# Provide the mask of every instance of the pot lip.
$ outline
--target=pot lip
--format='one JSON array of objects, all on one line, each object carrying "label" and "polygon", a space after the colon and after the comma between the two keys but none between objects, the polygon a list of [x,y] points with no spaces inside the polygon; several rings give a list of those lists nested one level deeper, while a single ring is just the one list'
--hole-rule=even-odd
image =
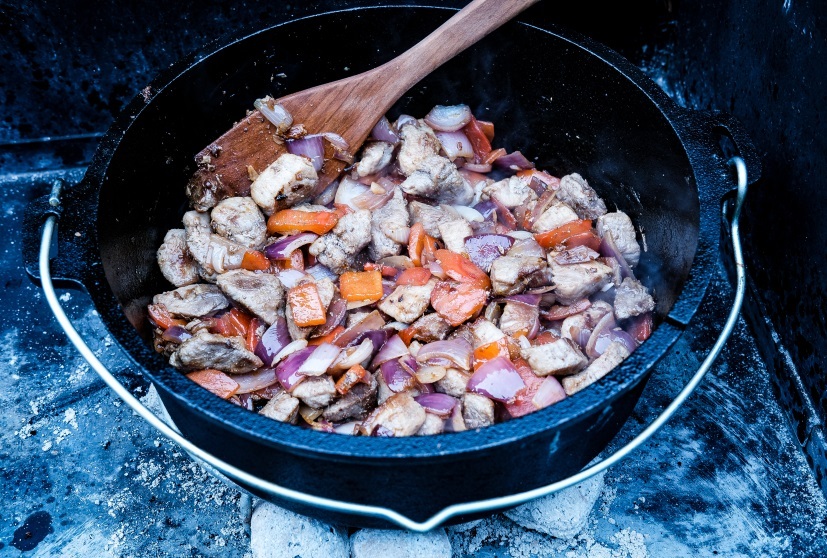
[{"label": "pot lip", "polygon": [[[657,361],[663,357],[685,328],[685,320],[671,319],[671,311],[646,342],[610,374],[571,398],[531,414],[481,429],[448,435],[395,438],[354,437],[317,432],[272,420],[222,400],[187,379],[147,346],[143,339],[128,343],[125,352],[165,394],[217,426],[270,447],[295,454],[353,461],[396,461],[413,458],[424,459],[460,458],[483,453],[507,444],[552,435],[560,426],[577,424],[590,415],[609,409],[612,403],[646,378]],[[450,7],[421,5],[409,6],[391,5],[347,8],[294,18],[262,29],[212,41],[194,53],[186,56],[158,75],[148,86],[146,95],[138,94],[123,110],[102,139],[84,180],[100,187],[105,182],[111,157],[132,124],[157,94],[185,75],[194,66],[227,47],[247,39],[299,21],[359,11],[396,9],[458,11]],[[518,21],[506,25],[519,25],[564,41],[605,63],[644,93],[664,117],[684,146],[688,132],[683,122],[689,111],[676,104],[649,78],[619,54],[592,40],[553,25],[542,27]],[[717,204],[714,209],[705,203],[707,180],[697,173],[699,161],[686,151],[701,203],[698,245],[688,278],[675,302],[676,306],[689,292],[693,314],[705,292],[715,257],[698,257],[703,252],[717,254]],[[108,319],[122,320],[126,328],[133,330],[103,276],[102,266],[98,265],[95,274],[99,280],[98,288],[90,291],[96,306],[114,303],[114,308],[101,314]]]}]

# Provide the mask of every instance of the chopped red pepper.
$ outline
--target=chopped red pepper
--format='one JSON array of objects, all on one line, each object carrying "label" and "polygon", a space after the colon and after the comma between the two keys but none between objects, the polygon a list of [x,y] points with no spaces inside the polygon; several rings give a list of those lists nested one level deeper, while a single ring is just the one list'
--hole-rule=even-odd
[{"label": "chopped red pepper", "polygon": [[487,289],[491,286],[489,277],[485,272],[467,258],[452,251],[443,249],[444,250],[437,250],[435,255],[445,273],[451,278],[462,283],[468,283],[480,289]]},{"label": "chopped red pepper", "polygon": [[483,307],[487,300],[487,292],[473,283],[454,283],[445,281],[437,283],[431,295],[431,304],[438,314],[453,326],[458,326],[477,314]]},{"label": "chopped red pepper", "polygon": [[174,319],[164,304],[152,304],[148,306],[148,311],[150,319],[159,327],[165,330],[175,325],[182,326],[182,327],[186,325],[186,320]]},{"label": "chopped red pepper", "polygon": [[592,228],[592,220],[578,220],[566,224],[546,232],[535,235],[535,239],[542,248],[550,249],[562,244],[569,238],[575,235],[591,232]]},{"label": "chopped red pepper", "polygon": [[186,377],[223,399],[227,399],[236,393],[240,387],[238,383],[226,374],[218,370],[212,369],[204,369],[186,374]]},{"label": "chopped red pepper", "polygon": [[312,212],[290,209],[286,209],[273,214],[268,220],[267,225],[267,229],[270,234],[279,233],[291,233],[303,231],[307,231],[322,235],[328,232],[335,227],[340,217],[339,212],[319,211]]},{"label": "chopped red pepper", "polygon": [[246,270],[252,271],[261,270],[267,270],[270,266],[270,262],[266,256],[262,252],[256,251],[246,251],[241,262],[241,267]]},{"label": "chopped red pepper", "polygon": [[382,275],[378,270],[373,271],[357,272],[346,272],[341,275],[339,279],[341,296],[348,302],[355,302],[368,301],[375,302],[379,300],[383,297],[384,293],[382,282]]},{"label": "chopped red pepper", "polygon": [[413,268],[405,269],[398,277],[396,281],[397,286],[409,285],[420,286],[427,284],[431,277],[431,272],[429,268],[421,267],[415,267]]},{"label": "chopped red pepper", "polygon": [[470,121],[463,129],[471,144],[476,157],[476,161],[480,163],[484,161],[492,150],[490,141],[484,132],[478,121],[472,116]]},{"label": "chopped red pepper", "polygon": [[236,336],[246,338],[253,317],[250,315],[236,308],[232,308],[229,312],[224,313],[221,317],[214,319],[212,325],[209,329],[210,332],[230,337]]},{"label": "chopped red pepper", "polygon": [[360,382],[364,382],[369,373],[362,366],[357,364],[346,371],[335,383],[335,389],[339,394],[344,395],[353,387]]},{"label": "chopped red pepper", "polygon": [[260,337],[258,333],[258,329],[262,322],[257,318],[252,318],[252,319],[247,330],[246,341],[246,347],[250,352],[254,352],[260,340]]},{"label": "chopped red pepper", "polygon": [[323,325],[326,321],[326,312],[319,296],[318,290],[315,283],[307,282],[296,286],[288,290],[287,299],[291,311],[292,317],[296,325],[300,327],[305,327]]}]

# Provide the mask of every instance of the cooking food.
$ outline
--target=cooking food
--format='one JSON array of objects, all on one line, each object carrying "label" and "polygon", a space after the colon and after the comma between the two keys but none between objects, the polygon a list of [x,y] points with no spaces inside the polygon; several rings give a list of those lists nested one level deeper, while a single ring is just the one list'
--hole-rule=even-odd
[{"label": "cooking food", "polygon": [[[191,379],[220,397],[274,419],[337,433],[382,436],[426,435],[480,428],[552,405],[604,377],[652,333],[654,299],[633,274],[641,253],[632,221],[621,211],[611,212],[584,178],[575,172],[558,178],[536,168],[521,153],[492,148],[494,124],[475,119],[468,106],[436,107],[421,120],[403,115],[392,124],[383,117],[355,161],[336,134],[307,135],[269,98],[256,103],[290,151],[264,169],[249,168],[249,195],[210,201],[211,212],[187,211],[181,229],[169,230],[157,255],[162,273],[177,289],[156,295],[148,309],[157,349]],[[317,177],[328,156],[353,163],[340,180],[319,191]],[[192,207],[204,207],[203,191],[190,191]]]}]

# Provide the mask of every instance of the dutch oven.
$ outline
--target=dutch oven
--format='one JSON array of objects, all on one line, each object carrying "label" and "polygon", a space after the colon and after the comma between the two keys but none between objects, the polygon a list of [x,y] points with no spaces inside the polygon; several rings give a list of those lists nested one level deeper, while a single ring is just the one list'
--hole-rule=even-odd
[{"label": "dutch oven", "polygon": [[[319,432],[277,422],[228,403],[191,382],[153,350],[145,309],[153,294],[170,289],[157,267],[155,253],[168,229],[178,227],[188,206],[183,187],[194,170],[194,154],[243,116],[256,98],[269,94],[275,97],[368,70],[403,52],[453,14],[452,10],[427,7],[384,7],[347,10],[298,19],[205,49],[173,65],[129,104],[103,139],[81,184],[63,189],[61,202],[41,200],[30,207],[25,248],[31,274],[38,276],[35,260],[44,207],[60,215],[59,256],[50,263],[52,276],[86,288],[108,330],[156,389],[178,429],[193,444],[245,473],[307,496],[288,499],[267,495],[281,505],[325,520],[363,526],[388,526],[383,519],[321,508],[312,496],[391,509],[418,522],[450,505],[526,492],[578,472],[606,446],[630,415],[653,367],[685,329],[702,300],[718,259],[722,198],[735,184],[718,140],[730,137],[754,179],[759,171],[755,153],[736,122],[724,115],[694,112],[680,107],[634,66],[604,46],[555,28],[546,30],[518,22],[508,23],[422,81],[395,105],[389,115],[424,115],[434,104],[468,103],[476,116],[496,123],[497,146],[521,150],[539,166],[559,176],[573,171],[584,175],[609,205],[629,213],[641,234],[645,248],[637,276],[655,292],[657,328],[651,338],[610,374],[583,391],[537,413],[475,431],[402,439],[353,437]],[[260,495],[261,488],[240,482]]]}]

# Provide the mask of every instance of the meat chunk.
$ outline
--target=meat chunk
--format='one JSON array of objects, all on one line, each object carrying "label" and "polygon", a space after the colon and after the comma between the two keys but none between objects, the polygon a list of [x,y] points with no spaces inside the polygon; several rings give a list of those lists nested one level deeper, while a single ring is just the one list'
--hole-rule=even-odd
[{"label": "meat chunk", "polygon": [[369,210],[359,210],[342,217],[331,231],[314,241],[309,248],[309,253],[317,257],[318,261],[339,275],[349,269],[354,256],[371,242],[371,215]]},{"label": "meat chunk", "polygon": [[291,395],[310,407],[317,409],[321,409],[329,405],[337,393],[335,389],[335,384],[332,378],[326,374],[321,376],[307,377],[300,383],[293,388]]},{"label": "meat chunk", "polygon": [[442,223],[438,227],[439,231],[446,248],[456,253],[462,254],[466,252],[465,243],[466,238],[473,235],[473,231],[469,223],[464,219],[456,219]]},{"label": "meat chunk", "polygon": [[653,311],[655,307],[655,303],[647,288],[635,279],[628,277],[617,287],[614,305],[614,309],[616,317],[621,320],[634,316]]},{"label": "meat chunk", "polygon": [[636,239],[636,232],[631,220],[628,215],[621,211],[604,214],[597,219],[596,228],[599,235],[603,237],[610,232],[615,245],[629,265],[633,267],[637,265],[639,261],[641,253],[641,249]]},{"label": "meat chunk", "polygon": [[630,354],[627,348],[620,342],[614,340],[606,349],[602,355],[595,360],[586,368],[577,374],[563,378],[562,383],[567,395],[571,395],[581,390],[590,385],[604,376],[629,356]]},{"label": "meat chunk", "polygon": [[524,205],[537,200],[537,195],[529,186],[527,182],[516,176],[513,176],[506,179],[498,181],[483,187],[483,194],[495,199],[510,209]]},{"label": "meat chunk", "polygon": [[430,298],[437,281],[432,279],[426,284],[421,286],[411,285],[403,285],[398,287],[379,304],[379,309],[386,314],[401,322],[409,324],[421,316],[427,309],[430,303]]},{"label": "meat chunk", "polygon": [[186,233],[187,244],[191,254],[202,268],[199,272],[206,280],[214,279],[213,275],[223,273],[228,270],[240,268],[242,260],[247,248],[243,246],[211,232],[210,219],[207,214],[189,210],[183,217],[183,221]]},{"label": "meat chunk", "polygon": [[441,148],[441,144],[432,129],[422,121],[409,122],[398,131],[401,141],[401,146],[397,157],[397,161],[401,171],[407,176],[409,176],[424,166],[425,160],[432,156],[438,155]]},{"label": "meat chunk", "polygon": [[160,269],[164,277],[176,287],[186,286],[199,281],[198,266],[188,248],[186,241],[186,233],[184,229],[171,229],[166,233],[163,243],[157,251],[157,258]]},{"label": "meat chunk", "polygon": [[200,330],[192,337],[183,342],[178,351],[171,356],[170,361],[171,365],[181,370],[200,370],[210,368],[233,374],[238,374],[250,372],[262,366],[263,362],[254,354],[246,349],[244,340],[239,337],[226,337],[216,334],[212,334],[205,330]]},{"label": "meat chunk", "polygon": [[292,424],[296,423],[300,401],[285,391],[280,391],[277,395],[272,398],[258,413],[272,419]]},{"label": "meat chunk", "polygon": [[153,296],[153,304],[163,304],[170,313],[189,319],[203,316],[227,308],[230,303],[218,287],[205,284],[197,284],[182,287]]},{"label": "meat chunk", "polygon": [[305,327],[297,326],[293,317],[291,308],[288,303],[285,307],[285,317],[289,333],[292,340],[297,341],[295,340],[305,339],[310,336],[311,332],[315,329],[315,326]]},{"label": "meat chunk", "polygon": [[332,280],[328,278],[315,281],[316,286],[322,306],[326,309],[329,307],[336,295],[336,287]]},{"label": "meat chunk", "polygon": [[493,401],[481,395],[471,393],[467,393],[462,396],[462,414],[465,424],[468,429],[472,429],[481,428],[495,423],[495,407]]},{"label": "meat chunk", "polygon": [[565,203],[571,207],[581,219],[596,219],[607,212],[605,204],[603,201],[583,177],[576,173],[572,173],[561,178],[558,191],[556,196],[558,200]]},{"label": "meat chunk", "polygon": [[231,197],[223,200],[214,207],[211,213],[211,224],[214,232],[236,243],[248,248],[259,249],[264,243],[266,239],[266,224],[264,218],[255,202],[249,197]]},{"label": "meat chunk", "polygon": [[490,321],[484,318],[479,318],[470,327],[473,337],[472,347],[477,348],[485,345],[496,342],[503,338],[505,335],[499,328]]},{"label": "meat chunk", "polygon": [[527,335],[531,332],[539,317],[539,307],[518,302],[510,301],[506,303],[500,318],[500,329],[505,334],[516,338],[518,334]]},{"label": "meat chunk", "polygon": [[414,331],[412,338],[426,343],[445,339],[451,329],[451,325],[436,313],[431,313],[422,316],[411,325]]},{"label": "meat chunk", "polygon": [[391,162],[394,149],[393,145],[389,143],[381,141],[377,141],[366,144],[363,150],[361,158],[355,166],[355,170],[358,176],[362,177],[374,174],[385,168]]},{"label": "meat chunk", "polygon": [[582,352],[577,344],[570,339],[562,338],[553,342],[521,349],[521,354],[538,376],[557,375],[568,375],[576,373],[588,364],[588,359]]},{"label": "meat chunk", "polygon": [[276,276],[268,273],[258,273],[242,269],[238,269],[220,275],[217,280],[218,287],[229,297],[234,301],[269,324],[275,323],[284,299],[284,290],[280,281]]},{"label": "meat chunk", "polygon": [[568,305],[578,300],[589,296],[609,285],[613,285],[613,271],[611,267],[597,261],[592,261],[581,263],[561,265],[554,260],[557,253],[551,252],[548,257],[555,287],[554,295],[561,304]]},{"label": "meat chunk", "polygon": [[395,437],[408,436],[415,434],[425,422],[426,414],[423,408],[413,398],[410,394],[405,392],[392,395],[385,402],[372,412],[362,425],[363,431],[370,436],[376,428],[381,427]]},{"label": "meat chunk", "polygon": [[372,260],[376,261],[382,258],[399,254],[407,239],[409,231],[409,216],[406,203],[400,189],[396,188],[393,196],[384,206],[373,212],[371,219],[371,242],[369,250],[369,254]]},{"label": "meat chunk", "polygon": [[578,220],[578,214],[570,207],[563,203],[554,203],[547,209],[540,216],[532,225],[531,229],[536,233],[540,233],[552,230],[568,223]]},{"label": "meat chunk", "polygon": [[369,409],[373,407],[376,403],[377,389],[377,381],[371,377],[371,384],[359,383],[354,386],[342,397],[329,406],[323,413],[323,418],[332,422],[338,422],[350,419],[355,419],[360,420],[367,416]]},{"label": "meat chunk", "polygon": [[424,160],[421,167],[409,175],[399,187],[406,193],[431,198],[443,203],[467,205],[474,199],[474,189],[458,171],[454,163],[444,157],[434,155]]},{"label": "meat chunk", "polygon": [[439,224],[450,222],[456,218],[441,208],[426,204],[416,201],[412,201],[408,207],[411,219],[411,223],[421,223],[426,233],[431,236],[438,239],[442,237],[439,228]]},{"label": "meat chunk", "polygon": [[309,158],[288,153],[284,153],[274,162],[261,172],[251,186],[251,198],[269,215],[280,209],[292,206],[310,197],[318,182],[318,175]]},{"label": "meat chunk", "polygon": [[523,291],[531,275],[545,268],[547,264],[540,258],[525,256],[501,256],[493,261],[491,268],[490,276],[494,295],[505,296],[519,293]]},{"label": "meat chunk", "polygon": [[455,368],[448,368],[445,376],[434,384],[436,391],[450,395],[457,398],[462,397],[466,393],[467,385],[471,377],[471,374]]},{"label": "meat chunk", "polygon": [[444,420],[436,415],[426,412],[425,422],[415,434],[419,436],[441,434],[444,430]]}]

